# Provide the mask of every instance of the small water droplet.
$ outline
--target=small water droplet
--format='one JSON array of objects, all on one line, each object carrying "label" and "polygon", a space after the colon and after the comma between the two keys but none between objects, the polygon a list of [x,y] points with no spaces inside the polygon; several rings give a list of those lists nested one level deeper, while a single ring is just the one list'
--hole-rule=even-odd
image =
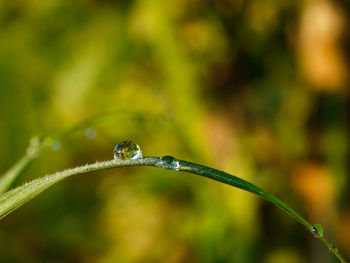
[{"label": "small water droplet", "polygon": [[172,170],[179,170],[180,166],[180,165],[177,159],[171,156],[163,156],[158,163],[157,166],[165,169]]},{"label": "small water droplet", "polygon": [[331,248],[337,253],[339,252],[338,248],[333,244],[331,244]]},{"label": "small water droplet", "polygon": [[314,224],[311,226],[311,230],[310,228],[312,235],[313,233],[314,237],[322,237],[324,233],[324,230],[322,226],[318,224]]},{"label": "small water droplet", "polygon": [[131,141],[123,141],[116,146],[114,150],[114,159],[117,160],[125,160],[130,159],[134,160],[142,157],[142,153],[140,147],[135,143]]},{"label": "small water droplet", "polygon": [[91,140],[95,139],[97,135],[97,133],[96,129],[92,128],[87,128],[84,133],[84,134],[86,138],[86,139]]}]

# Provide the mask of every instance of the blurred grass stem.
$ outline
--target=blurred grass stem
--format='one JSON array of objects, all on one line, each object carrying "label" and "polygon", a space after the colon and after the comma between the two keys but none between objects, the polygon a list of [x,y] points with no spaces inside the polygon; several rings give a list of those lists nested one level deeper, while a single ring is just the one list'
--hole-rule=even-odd
[{"label": "blurred grass stem", "polygon": [[31,165],[40,155],[41,152],[51,147],[52,142],[59,141],[68,136],[74,133],[93,126],[105,120],[108,120],[112,118],[118,118],[118,120],[125,118],[131,120],[140,122],[148,120],[156,120],[165,119],[165,117],[160,115],[156,115],[149,113],[144,113],[132,112],[124,110],[120,110],[116,111],[113,111],[100,114],[77,123],[67,128],[55,133],[51,135],[40,138],[36,137],[32,138],[38,140],[34,146],[30,143],[25,154],[7,171],[0,177],[0,194],[6,192],[15,182]]}]

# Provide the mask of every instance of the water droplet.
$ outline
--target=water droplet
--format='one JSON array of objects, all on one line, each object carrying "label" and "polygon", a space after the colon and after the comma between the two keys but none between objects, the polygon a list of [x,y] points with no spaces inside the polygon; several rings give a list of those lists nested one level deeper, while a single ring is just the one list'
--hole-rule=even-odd
[{"label": "water droplet", "polygon": [[87,128],[84,133],[84,134],[86,138],[86,139],[91,140],[95,139],[97,135],[97,133],[96,129],[92,128]]},{"label": "water droplet", "polygon": [[157,166],[165,169],[172,170],[179,170],[180,166],[180,165],[177,159],[171,156],[163,156],[158,163]]},{"label": "water droplet", "polygon": [[117,160],[125,160],[130,159],[134,160],[142,157],[142,153],[140,147],[135,143],[131,141],[123,141],[116,146],[114,150],[114,159]]},{"label": "water droplet", "polygon": [[313,233],[314,237],[322,237],[324,233],[324,230],[322,226],[318,224],[314,224],[311,226],[311,230],[310,228],[312,235]]},{"label": "water droplet", "polygon": [[337,247],[333,244],[331,244],[331,248],[337,253],[339,252],[338,248],[335,248]]}]

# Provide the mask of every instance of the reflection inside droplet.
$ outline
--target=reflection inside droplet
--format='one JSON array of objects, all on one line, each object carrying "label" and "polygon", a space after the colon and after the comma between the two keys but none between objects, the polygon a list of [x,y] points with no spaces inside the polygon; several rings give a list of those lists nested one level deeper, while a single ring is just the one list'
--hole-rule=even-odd
[{"label": "reflection inside droplet", "polygon": [[311,231],[315,238],[316,237],[322,237],[324,233],[324,230],[322,226],[318,224],[313,224],[311,227]]},{"label": "reflection inside droplet", "polygon": [[157,166],[165,169],[172,170],[179,170],[180,166],[180,165],[177,159],[171,156],[163,156],[158,163]]},{"label": "reflection inside droplet", "polygon": [[123,141],[116,146],[114,150],[114,159],[117,160],[123,160],[132,159],[132,160],[143,157],[142,156],[142,152],[139,146],[135,143],[131,141]]}]

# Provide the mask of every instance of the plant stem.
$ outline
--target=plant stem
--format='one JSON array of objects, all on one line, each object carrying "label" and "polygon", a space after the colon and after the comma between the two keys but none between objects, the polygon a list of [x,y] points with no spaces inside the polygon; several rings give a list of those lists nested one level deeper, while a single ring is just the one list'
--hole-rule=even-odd
[{"label": "plant stem", "polygon": [[65,137],[76,132],[87,128],[95,125],[101,122],[106,120],[115,119],[116,115],[120,119],[124,118],[132,120],[138,122],[146,121],[166,120],[163,115],[156,115],[148,113],[142,113],[126,111],[122,110],[113,111],[100,114],[77,123],[67,128],[53,134],[41,138],[37,137],[32,138],[32,140],[37,141],[34,144],[31,142],[28,147],[26,153],[10,168],[2,175],[0,177],[0,194],[6,192],[15,182],[32,164],[40,155],[43,151],[50,147],[52,142],[57,140],[60,141]]},{"label": "plant stem", "polygon": [[33,160],[33,158],[31,158],[27,155],[25,155],[12,166],[7,172],[2,175],[0,182],[0,194],[4,193],[4,192],[10,188],[13,183],[18,177],[21,174],[32,164]]},{"label": "plant stem", "polygon": [[[37,179],[31,182],[0,195],[0,219],[54,184],[61,180],[70,176],[107,169],[130,166],[150,166],[169,169],[169,167],[164,167],[160,165],[162,158],[160,157],[143,157],[133,160],[113,160],[86,165],[49,175],[45,177]],[[176,170],[195,174],[209,178],[241,189],[255,194],[271,202],[284,211],[303,225],[313,234],[313,229],[311,224],[295,211],[276,197],[257,186],[240,178],[218,170],[197,164],[181,160],[176,160],[179,162],[179,166]],[[346,261],[335,246],[328,241],[323,235],[314,236],[319,238],[342,263],[346,263]]]}]

